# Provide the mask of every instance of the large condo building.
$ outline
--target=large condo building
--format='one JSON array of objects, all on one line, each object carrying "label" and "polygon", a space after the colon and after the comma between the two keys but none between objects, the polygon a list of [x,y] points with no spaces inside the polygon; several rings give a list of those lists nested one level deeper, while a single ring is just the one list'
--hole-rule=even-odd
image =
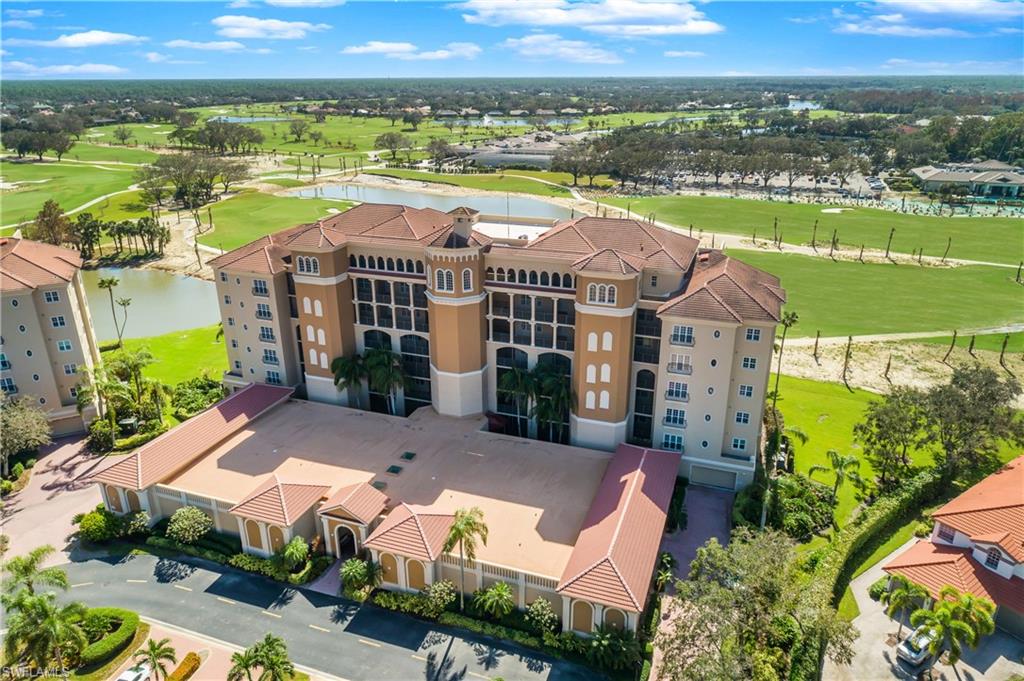
[{"label": "large condo building", "polygon": [[[680,472],[695,482],[737,489],[752,480],[775,329],[785,297],[777,278],[712,250],[701,249],[696,239],[642,221],[586,217],[561,222],[532,240],[491,238],[475,229],[480,215],[467,207],[446,212],[395,205],[363,204],[337,215],[269,235],[213,260],[230,365],[224,381],[234,389],[254,382],[291,386],[310,400],[388,411],[388,396],[361,388],[338,389],[331,370],[332,360],[386,347],[400,356],[407,382],[396,394],[392,410],[401,416],[428,404],[442,416],[488,415],[491,429],[608,451],[625,442],[681,453]],[[576,402],[560,428],[540,428],[516,394],[502,390],[504,373],[538,367],[569,376]]]},{"label": "large condo building", "polygon": [[77,388],[83,371],[89,370],[100,360],[80,271],[82,259],[76,251],[28,240],[4,237],[0,241],[0,292],[2,296],[2,336],[0,340],[0,386],[7,397],[29,396],[48,414],[55,436],[81,432],[96,414],[95,405],[88,406],[80,414],[77,405]]}]

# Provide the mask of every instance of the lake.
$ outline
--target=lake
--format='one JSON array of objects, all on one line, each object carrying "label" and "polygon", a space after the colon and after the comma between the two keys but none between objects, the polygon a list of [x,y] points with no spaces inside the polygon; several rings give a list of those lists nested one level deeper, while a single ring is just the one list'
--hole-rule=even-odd
[{"label": "lake", "polygon": [[277,117],[236,116],[219,115],[210,118],[209,120],[213,121],[231,123],[251,123],[272,122],[287,121],[292,119]]},{"label": "lake", "polygon": [[819,110],[823,107],[819,103],[807,100],[794,100],[790,99],[788,106],[788,109],[793,111],[810,110]]},{"label": "lake", "polygon": [[[116,339],[117,335],[112,318],[108,292],[99,288],[98,283],[101,278],[116,277],[120,282],[113,292],[115,300],[122,298],[131,298],[123,337],[132,338],[159,335],[179,330],[211,325],[221,320],[214,284],[208,281],[157,270],[125,268],[100,268],[81,272],[97,339],[101,341]],[[117,305],[118,320],[123,320],[122,309]]]},{"label": "lake", "polygon": [[350,184],[330,184],[321,186],[295,190],[290,194],[306,198],[322,198],[355,200],[363,202],[402,204],[417,208],[432,208],[446,212],[461,206],[468,206],[485,214],[560,219],[570,218],[572,209],[544,201],[517,196],[452,196],[381,187],[373,187]]},{"label": "lake", "polygon": [[[476,119],[455,119],[451,122],[457,127],[522,127],[532,125],[531,120],[524,118],[492,117],[485,114],[482,118]],[[575,118],[555,118],[537,117],[538,119],[543,120],[546,125],[553,127],[568,125],[575,125],[579,124],[581,119]],[[437,119],[438,123],[444,124],[445,119]]]}]

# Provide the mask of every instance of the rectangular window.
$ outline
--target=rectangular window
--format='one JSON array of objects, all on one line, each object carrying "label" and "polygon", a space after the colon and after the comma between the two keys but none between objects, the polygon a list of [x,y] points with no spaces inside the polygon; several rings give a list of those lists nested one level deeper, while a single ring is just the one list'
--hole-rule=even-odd
[{"label": "rectangular window", "polygon": [[754,328],[746,328],[746,340],[752,342],[756,342],[760,341],[760,336],[761,332],[760,329]]},{"label": "rectangular window", "polygon": [[753,396],[753,385],[740,384],[738,389],[738,393],[740,397],[748,398]]},{"label": "rectangular window", "polygon": [[0,370],[11,370],[11,365],[5,353],[0,353]]},{"label": "rectangular window", "polygon": [[743,357],[742,362],[742,368],[751,370],[756,369],[757,365],[757,360],[753,357]]},{"label": "rectangular window", "polygon": [[274,385],[281,385],[281,380],[280,374],[278,371],[268,370],[266,374],[266,383]]},{"label": "rectangular window", "polygon": [[220,281],[223,282],[227,282],[227,277],[226,273],[222,271],[222,272],[219,273]]},{"label": "rectangular window", "polygon": [[998,569],[1001,561],[1001,555],[998,549],[993,548],[988,550],[985,563],[988,568],[994,569]]},{"label": "rectangular window", "polygon": [[233,327],[235,324],[233,317],[228,317],[227,322],[228,320],[228,326]]},{"label": "rectangular window", "polygon": [[943,540],[948,542],[952,542],[955,537],[955,531],[950,527],[940,523],[938,526],[938,536]]},{"label": "rectangular window", "polygon": [[73,387],[69,389],[69,393],[71,398],[77,398],[78,394],[78,389]]},{"label": "rectangular window", "polygon": [[269,291],[267,283],[265,280],[258,279],[254,279],[252,287],[252,294],[259,296],[269,296]]},{"label": "rectangular window", "polygon": [[70,340],[59,340],[57,344],[58,350],[61,352],[68,352],[72,350],[72,344]]},{"label": "rectangular window", "polygon": [[672,344],[683,345],[694,345],[693,334],[693,326],[674,325],[671,334],[670,341]]},{"label": "rectangular window", "polygon": [[269,304],[263,303],[257,303],[256,317],[259,319],[263,319],[268,320],[272,319],[272,315],[271,310]]},{"label": "rectangular window", "polygon": [[6,394],[13,394],[18,392],[18,389],[14,382],[14,379],[9,377],[0,378],[0,389]]},{"label": "rectangular window", "polygon": [[682,436],[677,434],[665,433],[663,437],[662,448],[667,450],[676,451],[681,451],[683,447],[683,440]]},{"label": "rectangular window", "polygon": [[666,396],[670,399],[684,400],[688,399],[688,386],[686,383],[675,381],[669,381],[666,393]]},{"label": "rectangular window", "polygon": [[685,416],[685,410],[674,408],[667,408],[663,423],[669,426],[685,427],[686,423]]},{"label": "rectangular window", "polygon": [[73,375],[77,372],[77,368],[76,364],[72,363],[68,363],[63,366],[65,375]]},{"label": "rectangular window", "polygon": [[673,373],[688,374],[692,373],[692,360],[690,354],[672,353],[670,356],[670,360],[668,368],[669,372]]},{"label": "rectangular window", "polygon": [[238,347],[238,343],[237,339],[231,339],[230,343],[232,348],[237,349]]},{"label": "rectangular window", "polygon": [[53,328],[61,328],[66,326],[66,322],[63,315],[59,315],[51,317],[51,324]]},{"label": "rectangular window", "polygon": [[231,298],[230,296],[225,294],[223,297],[224,303],[226,305],[230,305],[231,303]]},{"label": "rectangular window", "polygon": [[650,279],[650,284],[652,287],[656,287],[658,282],[658,278],[656,275],[652,275]]},{"label": "rectangular window", "polygon": [[746,440],[742,438],[732,438],[732,449],[736,451],[746,451]]},{"label": "rectangular window", "polygon": [[241,370],[242,366],[241,362],[239,360],[235,360],[234,363],[234,368],[237,370]]},{"label": "rectangular window", "polygon": [[277,355],[276,350],[272,349],[263,349],[263,363],[270,365],[278,365],[279,361]]},{"label": "rectangular window", "polygon": [[742,411],[737,411],[735,418],[736,423],[741,424],[748,424],[750,419],[750,413]]},{"label": "rectangular window", "polygon": [[59,291],[44,291],[44,298],[45,302],[50,303],[56,303],[60,301]]},{"label": "rectangular window", "polygon": [[260,326],[259,337],[260,341],[265,342],[275,342],[275,337],[273,328],[265,326]]}]

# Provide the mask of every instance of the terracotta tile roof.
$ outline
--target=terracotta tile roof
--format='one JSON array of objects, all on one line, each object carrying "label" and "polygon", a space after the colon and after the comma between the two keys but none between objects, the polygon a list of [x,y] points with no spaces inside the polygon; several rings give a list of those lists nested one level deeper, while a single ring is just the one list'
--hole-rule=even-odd
[{"label": "terracotta tile roof", "polygon": [[83,262],[78,252],[73,250],[39,242],[11,237],[1,237],[0,242],[0,290],[7,292],[34,289],[38,287],[56,284],[65,284],[71,281]]},{"label": "terracotta tile roof", "polygon": [[282,245],[298,231],[305,228],[305,225],[280,231],[263,237],[212,259],[209,263],[212,267],[262,274],[276,274],[287,269],[291,261],[290,251]]},{"label": "terracotta tile roof", "polygon": [[642,272],[645,262],[642,258],[623,253],[610,248],[606,248],[581,258],[572,263],[572,269],[578,271],[621,274],[634,274]]},{"label": "terracotta tile roof", "polygon": [[403,503],[393,509],[384,520],[371,534],[365,542],[365,546],[381,551],[394,552],[403,556],[411,557],[426,561],[433,561],[440,555],[450,527],[454,521],[454,514],[432,512],[429,507],[416,506]]},{"label": "terracotta tile roof", "polygon": [[240,502],[227,511],[233,515],[288,527],[298,520],[301,516],[324,497],[330,488],[326,485],[286,482],[282,482],[275,473],[255,489]]},{"label": "terracotta tile roof", "polygon": [[386,243],[416,241],[430,242],[441,232],[453,224],[452,215],[430,208],[420,209],[394,204],[363,203],[348,210],[312,224],[302,226],[285,242],[292,247],[318,248],[338,246],[348,241],[376,243]]},{"label": "terracotta tile roof", "polygon": [[365,482],[361,482],[341,487],[325,501],[319,509],[319,513],[334,510],[340,510],[355,518],[365,524],[369,524],[385,510],[389,498],[382,492]]},{"label": "terracotta tile roof", "polygon": [[141,490],[164,480],[199,458],[215,446],[243,428],[269,409],[287,399],[294,389],[263,384],[251,384],[201,413],[138,448],[92,476],[91,481],[108,483],[128,489]]},{"label": "terracotta tile roof", "polygon": [[486,235],[476,231],[472,231],[467,239],[459,235],[455,232],[454,227],[449,227],[439,233],[425,245],[434,247],[451,248],[463,248],[468,246],[485,247],[492,244],[493,240]]},{"label": "terracotta tile roof", "polygon": [[937,544],[922,539],[884,566],[883,570],[891,574],[899,574],[926,587],[933,598],[937,598],[943,586],[950,585],[962,592],[989,599],[1001,607],[1006,607],[1024,614],[1024,579],[1017,577],[1007,579],[988,569],[972,558],[970,549]]},{"label": "terracotta tile roof", "polygon": [[785,291],[780,287],[779,279],[775,276],[729,257],[718,251],[706,251],[699,255],[692,275],[680,295],[660,306],[657,311],[659,315],[691,317],[721,321],[754,321],[777,322],[781,319],[781,308],[786,299]]},{"label": "terracotta tile roof", "polygon": [[558,593],[574,596],[636,612],[643,610],[657,557],[680,458],[680,454],[621,444],[612,458],[590,507],[557,589]]},{"label": "terracotta tile roof", "polygon": [[570,255],[585,256],[607,248],[642,259],[652,267],[688,270],[696,253],[699,241],[675,231],[661,228],[639,220],[606,218],[586,216],[560,223],[522,248],[529,250],[558,252]]},{"label": "terracotta tile roof", "polygon": [[996,544],[1019,563],[1024,562],[1024,456],[1020,456],[969,489],[933,513],[932,518],[969,536],[972,540]]}]

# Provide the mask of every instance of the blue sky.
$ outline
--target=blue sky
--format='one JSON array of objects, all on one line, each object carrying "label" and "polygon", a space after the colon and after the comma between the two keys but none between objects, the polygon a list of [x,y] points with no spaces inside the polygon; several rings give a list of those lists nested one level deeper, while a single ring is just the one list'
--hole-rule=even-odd
[{"label": "blue sky", "polygon": [[1024,0],[873,0],[861,2],[708,2],[664,0],[467,0],[448,2],[371,2],[327,0],[228,0],[221,2],[3,2],[2,78],[205,78],[547,76],[829,75],[874,74],[1024,74]]}]

